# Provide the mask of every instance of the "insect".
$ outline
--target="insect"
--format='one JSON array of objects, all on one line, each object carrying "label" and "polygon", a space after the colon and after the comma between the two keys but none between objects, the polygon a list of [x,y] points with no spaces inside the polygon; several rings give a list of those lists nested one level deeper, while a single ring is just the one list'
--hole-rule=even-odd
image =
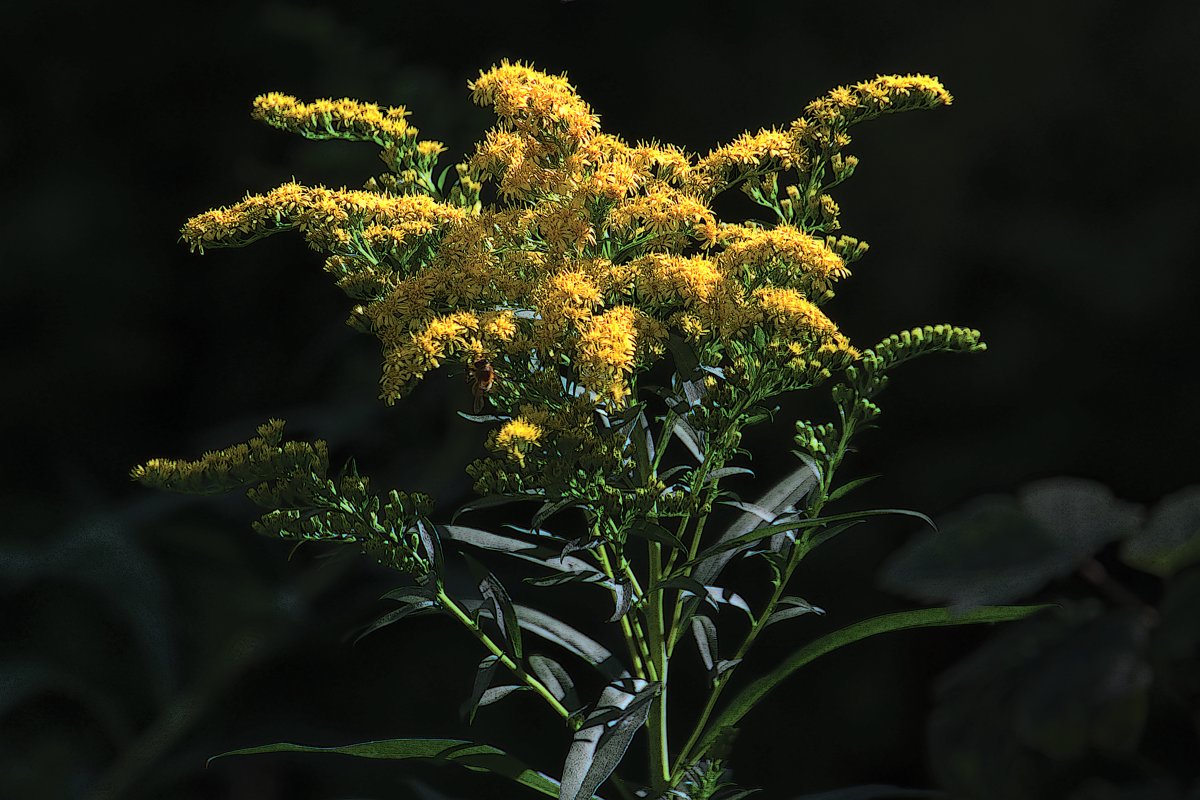
[{"label": "insect", "polygon": [[474,398],[473,413],[478,414],[483,410],[485,397],[493,388],[496,375],[494,368],[488,360],[480,358],[474,362],[466,377]]}]

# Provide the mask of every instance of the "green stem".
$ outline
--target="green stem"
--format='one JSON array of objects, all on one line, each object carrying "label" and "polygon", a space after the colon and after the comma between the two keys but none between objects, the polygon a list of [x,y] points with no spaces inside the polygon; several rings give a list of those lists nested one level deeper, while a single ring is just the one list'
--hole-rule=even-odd
[{"label": "green stem", "polygon": [[[798,544],[792,554],[785,569],[770,598],[759,616],[754,619],[750,630],[735,654],[732,660],[736,662],[744,659],[757,637],[765,627],[784,591],[792,573],[806,553],[806,548]],[[688,760],[700,738],[711,715],[723,691],[728,684],[735,669],[736,665],[723,672],[716,680],[715,684],[687,741],[677,757],[672,768],[672,776],[678,776],[688,765]]]},{"label": "green stem", "polygon": [[[808,542],[814,530],[810,529],[805,531],[789,557],[771,596],[738,649],[732,660],[739,663],[744,658],[775,609],[787,586],[795,569],[808,551]],[[827,501],[835,473],[845,455],[854,432],[856,420],[853,416],[847,417],[843,409],[839,406],[839,417],[842,424],[837,448],[829,457],[822,475],[821,485],[807,511],[808,517],[817,517]],[[736,664],[719,676],[686,743],[678,755],[672,769],[673,782],[685,768],[699,741],[724,689],[729,683],[736,669]],[[693,553],[688,560],[696,558]]]},{"label": "green stem", "polygon": [[[664,636],[663,591],[654,591],[648,599],[647,620],[651,657],[655,675],[661,686],[661,690],[651,704],[648,720],[650,773],[655,792],[662,792],[669,783],[670,777],[667,720],[667,657]],[[662,579],[662,560],[661,545],[656,542],[649,542],[649,579],[651,586]]]},{"label": "green stem", "polygon": [[516,677],[539,695],[564,719],[569,719],[572,715],[549,690],[546,686],[535,677],[531,675],[502,648],[484,632],[480,626],[439,587],[437,594],[437,598],[442,607],[471,632],[480,643],[500,661]]},{"label": "green stem", "polygon": [[[646,678],[646,670],[643,664],[643,656],[645,652],[645,644],[634,632],[627,613],[620,618],[620,624],[630,658],[634,668],[635,675],[640,678]],[[604,572],[611,580],[616,581],[615,573],[611,565],[606,546],[602,546],[597,549],[597,557]],[[618,595],[618,591],[614,586],[612,593],[615,601]]]}]

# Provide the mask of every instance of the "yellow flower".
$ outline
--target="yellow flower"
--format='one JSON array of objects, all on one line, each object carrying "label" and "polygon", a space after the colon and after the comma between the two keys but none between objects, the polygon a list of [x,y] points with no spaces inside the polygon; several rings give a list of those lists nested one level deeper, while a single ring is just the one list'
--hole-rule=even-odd
[{"label": "yellow flower", "polygon": [[258,96],[254,101],[252,117],[275,127],[315,139],[341,138],[372,141],[384,145],[403,140],[415,140],[418,131],[404,121],[409,112],[401,105],[381,110],[378,105],[345,98],[339,100],[321,99],[307,104],[290,95],[273,92]]},{"label": "yellow flower", "polygon": [[713,211],[694,196],[663,183],[657,183],[648,189],[646,193],[631,198],[617,205],[608,214],[609,225],[631,233],[647,232],[661,240],[663,244],[674,243],[682,247],[683,241],[675,241],[674,234],[686,232],[705,243],[715,241],[717,233],[717,225]]},{"label": "yellow flower", "polygon": [[711,297],[716,289],[724,283],[725,277],[711,260],[701,257],[687,257],[658,253],[653,253],[634,261],[639,269],[638,291],[647,301],[660,303],[680,300],[690,306],[705,302]]},{"label": "yellow flower", "polygon": [[745,269],[758,282],[767,282],[791,286],[798,283],[818,295],[824,294],[833,281],[849,276],[849,271],[841,257],[831,249],[824,240],[812,236],[791,225],[780,224],[772,228],[748,226],[727,226],[721,230],[727,245],[718,259],[722,269],[733,275]]},{"label": "yellow flower", "polygon": [[[918,74],[881,76],[849,86],[837,87],[824,97],[813,101],[807,106],[805,117],[822,125],[845,127],[886,113],[921,108],[931,108],[952,103],[953,98],[936,78]],[[798,126],[805,129],[802,133],[811,133],[809,126]],[[792,133],[797,134],[797,126],[793,126]]]},{"label": "yellow flower", "polygon": [[759,287],[753,294],[759,306],[777,330],[784,334],[810,333],[822,336],[831,337],[838,333],[836,326],[819,308],[796,290],[771,287]]},{"label": "yellow flower", "polygon": [[508,121],[519,130],[527,134],[558,135],[577,142],[585,139],[599,128],[599,119],[576,93],[565,77],[546,75],[528,66],[503,60],[500,65],[480,74],[479,78],[469,83],[473,100],[480,105],[491,105],[499,117]]},{"label": "yellow flower", "polygon": [[520,416],[505,423],[494,435],[494,439],[491,444],[493,449],[503,453],[508,457],[523,466],[525,462],[526,453],[541,441],[544,433],[542,427]]},{"label": "yellow flower", "polygon": [[633,372],[637,335],[636,324],[637,310],[628,306],[617,306],[600,315],[587,318],[582,324],[576,349],[577,357],[575,362],[582,383],[601,397],[610,399],[616,407],[622,406],[630,391],[626,376]]},{"label": "yellow flower", "polygon": [[772,129],[760,129],[756,134],[744,133],[727,145],[714,149],[697,163],[687,178],[686,186],[705,196],[711,196],[727,188],[735,179],[748,172],[774,172],[790,169],[805,157],[795,145],[793,137],[789,132]]}]

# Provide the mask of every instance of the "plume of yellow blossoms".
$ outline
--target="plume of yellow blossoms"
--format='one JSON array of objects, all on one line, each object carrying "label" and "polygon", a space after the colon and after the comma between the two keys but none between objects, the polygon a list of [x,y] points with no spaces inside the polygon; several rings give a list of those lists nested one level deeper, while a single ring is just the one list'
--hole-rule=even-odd
[{"label": "plume of yellow blossoms", "polygon": [[[774,373],[775,392],[811,386],[858,358],[858,352],[820,307],[867,246],[850,237],[837,236],[839,208],[827,191],[852,173],[858,161],[844,154],[850,125],[890,112],[948,104],[952,98],[935,79],[924,76],[884,76],[837,89],[808,105],[803,115],[786,126],[747,133],[701,157],[669,144],[625,141],[600,129],[600,118],[566,79],[505,60],[468,84],[474,102],[494,108],[497,123],[460,164],[438,171],[442,143],[420,139],[405,110],[344,99],[307,102],[273,92],[256,98],[252,116],[273,126],[314,139],[338,138],[376,143],[387,171],[359,190],[290,184],[193,217],[182,229],[182,237],[194,250],[245,244],[278,231],[298,229],[312,248],[327,254],[325,268],[356,302],[349,323],[378,337],[384,350],[380,395],[389,404],[403,397],[425,376],[449,362],[467,371],[483,360],[496,372],[487,395],[507,415],[524,405],[553,416],[577,414],[580,402],[613,414],[637,399],[638,378],[666,353],[673,336],[687,343],[708,367],[723,369],[731,383]],[[548,442],[537,423],[516,417],[490,443],[524,465],[527,455]],[[717,194],[737,187],[770,212],[770,221],[721,222],[710,206]]]}]

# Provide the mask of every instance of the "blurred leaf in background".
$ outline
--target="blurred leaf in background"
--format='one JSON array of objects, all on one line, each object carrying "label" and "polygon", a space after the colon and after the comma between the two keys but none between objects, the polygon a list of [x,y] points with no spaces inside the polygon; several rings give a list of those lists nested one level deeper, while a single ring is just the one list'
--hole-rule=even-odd
[{"label": "blurred leaf in background", "polygon": [[929,756],[934,777],[954,796],[994,800],[1033,798],[1084,800],[1191,797],[1200,787],[1200,624],[1200,487],[1188,487],[1161,500],[1148,514],[1095,482],[1071,477],[1031,483],[1010,496],[982,497],[945,516],[939,534],[920,533],[884,565],[880,583],[897,594],[969,608],[981,602],[1058,601],[1059,607],[1005,628],[939,678],[927,731]]}]

